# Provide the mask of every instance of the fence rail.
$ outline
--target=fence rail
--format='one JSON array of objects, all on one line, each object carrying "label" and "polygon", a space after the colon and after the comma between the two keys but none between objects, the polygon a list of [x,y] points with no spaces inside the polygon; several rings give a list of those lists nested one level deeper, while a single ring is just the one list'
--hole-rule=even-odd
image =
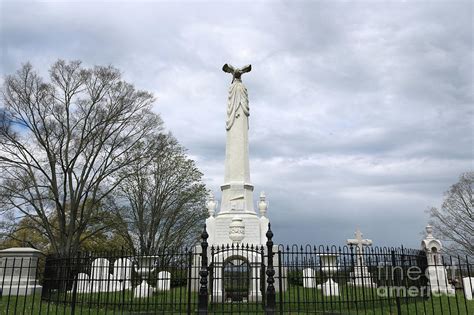
[{"label": "fence rail", "polygon": [[224,314],[228,313],[255,314],[474,314],[472,295],[474,283],[474,266],[468,257],[439,256],[437,260],[427,256],[424,251],[402,248],[377,247],[360,249],[356,247],[290,246],[273,244],[270,230],[266,246],[237,244],[220,246],[208,246],[205,232],[201,245],[191,248],[160,251],[152,255],[138,255],[125,251],[101,253],[76,253],[73,257],[41,256],[36,259],[29,257],[0,257],[0,314]]}]

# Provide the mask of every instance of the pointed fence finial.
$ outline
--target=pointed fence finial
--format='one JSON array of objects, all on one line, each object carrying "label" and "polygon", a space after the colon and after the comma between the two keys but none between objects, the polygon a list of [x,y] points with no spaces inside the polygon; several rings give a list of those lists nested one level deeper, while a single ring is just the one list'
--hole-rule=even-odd
[{"label": "pointed fence finial", "polygon": [[201,234],[201,238],[202,238],[204,242],[206,242],[209,236],[209,235],[206,229],[206,225],[204,223],[204,228],[202,233]]},{"label": "pointed fence finial", "polygon": [[265,314],[275,314],[276,308],[276,293],[274,285],[275,279],[274,281],[275,271],[273,265],[273,255],[274,257],[273,248],[273,240],[272,242],[273,233],[271,230],[271,225],[269,222],[268,226],[268,230],[266,234],[267,240],[267,255],[268,257],[266,274],[267,276],[267,284],[266,297]]},{"label": "pointed fence finial", "polygon": [[266,236],[268,240],[268,241],[272,241],[272,239],[274,235],[271,229],[271,223],[268,223],[268,229],[266,235]]},{"label": "pointed fence finial", "polygon": [[206,225],[204,225],[204,229],[201,235],[202,240],[201,245],[201,267],[199,272],[200,280],[200,286],[198,294],[198,314],[208,314],[208,260],[207,249],[208,245],[207,240],[209,236],[206,229]]}]

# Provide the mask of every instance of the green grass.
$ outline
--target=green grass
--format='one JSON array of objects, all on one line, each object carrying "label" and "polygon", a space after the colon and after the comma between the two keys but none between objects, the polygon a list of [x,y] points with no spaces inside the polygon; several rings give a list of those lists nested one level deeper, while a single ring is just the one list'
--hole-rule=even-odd
[{"label": "green grass", "polygon": [[[371,314],[386,315],[397,314],[396,298],[378,297],[375,290],[341,286],[339,297],[322,296],[321,290],[305,288],[291,285],[286,292],[277,293],[276,299],[277,305],[277,314],[281,309],[284,314]],[[77,294],[76,301],[75,314],[87,315],[136,314],[186,314],[188,297],[191,301],[191,312],[196,314],[197,304],[197,293],[193,292],[188,296],[186,287],[177,287],[169,291],[155,294],[151,297],[142,299],[134,298],[131,291],[107,293]],[[462,292],[458,291],[456,296],[449,297],[443,296],[424,299],[420,298],[410,299],[400,298],[402,314],[474,314],[474,301],[465,301]],[[59,315],[72,314],[71,303],[58,303],[42,301],[39,294],[32,296],[14,298],[2,297],[0,301],[0,314],[55,314]],[[228,313],[241,314],[264,314],[262,303],[217,303],[209,305],[209,313],[218,314]],[[64,294],[60,296],[51,296],[51,300],[73,300],[72,294]],[[351,302],[365,298],[365,305],[361,302]],[[283,308],[280,308],[279,300],[284,300]]]},{"label": "green grass", "polygon": [[[146,298],[134,298],[131,290],[118,292],[81,294],[77,294],[75,297],[70,293],[53,294],[49,297],[49,301],[41,300],[41,296],[39,293],[34,296],[21,297],[3,297],[0,301],[0,314],[53,314],[58,315],[69,314],[73,314],[72,303],[75,298],[75,305],[74,314],[88,314],[92,315],[99,314],[153,314],[156,312],[158,314],[181,314],[187,312],[188,296],[186,287],[178,287],[166,292],[157,293],[150,297]],[[191,301],[190,307],[193,314],[197,306],[197,293],[193,292],[189,297]],[[65,301],[68,303],[59,303],[59,301]]]},{"label": "green grass", "polygon": [[[376,289],[355,287],[346,285],[340,285],[340,296],[324,296],[321,290],[314,288],[304,288],[301,286],[289,286],[288,290],[276,295],[277,307],[277,311],[282,310],[284,314],[316,314],[320,313],[347,314],[375,314],[386,315],[397,314],[397,305],[395,296],[383,297],[378,296]],[[462,292],[458,290],[456,295],[449,297],[444,295],[427,298],[410,298],[400,297],[400,306],[402,314],[464,314],[468,315],[474,314],[474,301],[466,301]],[[283,304],[279,304],[279,300],[283,300]]]}]

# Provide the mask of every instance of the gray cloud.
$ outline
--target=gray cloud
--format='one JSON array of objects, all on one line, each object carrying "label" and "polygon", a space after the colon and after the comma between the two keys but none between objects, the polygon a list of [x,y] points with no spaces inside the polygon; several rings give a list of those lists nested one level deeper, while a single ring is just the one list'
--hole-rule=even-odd
[{"label": "gray cloud", "polygon": [[253,63],[253,71],[245,77],[251,101],[250,141],[252,178],[257,190],[265,190],[270,200],[269,214],[273,222],[277,241],[288,243],[342,243],[358,225],[377,245],[398,245],[418,246],[420,231],[426,223],[425,208],[441,203],[443,193],[457,178],[461,172],[473,169],[473,64],[472,3],[460,1],[363,2],[234,2],[228,3],[192,1],[179,3],[146,1],[142,2],[31,2],[1,1],[1,76],[12,72],[28,59],[43,73],[56,58],[81,59],[86,64],[113,64],[122,70],[126,79],[158,96],[155,108],[162,116],[167,126],[187,148],[204,173],[207,185],[217,193],[223,178],[225,138],[224,120],[226,96],[229,78],[219,70],[223,63],[230,62],[237,65]]}]

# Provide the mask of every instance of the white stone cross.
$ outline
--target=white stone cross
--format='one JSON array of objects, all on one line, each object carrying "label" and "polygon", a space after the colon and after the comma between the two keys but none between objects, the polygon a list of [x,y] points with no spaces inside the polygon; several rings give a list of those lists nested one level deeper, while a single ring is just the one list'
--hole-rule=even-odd
[{"label": "white stone cross", "polygon": [[358,227],[355,233],[354,233],[356,238],[354,239],[347,239],[347,244],[350,245],[356,245],[357,251],[357,265],[362,264],[363,264],[362,255],[364,246],[371,246],[372,244],[372,240],[368,239],[364,239],[362,238],[363,234],[361,232],[359,228]]}]

